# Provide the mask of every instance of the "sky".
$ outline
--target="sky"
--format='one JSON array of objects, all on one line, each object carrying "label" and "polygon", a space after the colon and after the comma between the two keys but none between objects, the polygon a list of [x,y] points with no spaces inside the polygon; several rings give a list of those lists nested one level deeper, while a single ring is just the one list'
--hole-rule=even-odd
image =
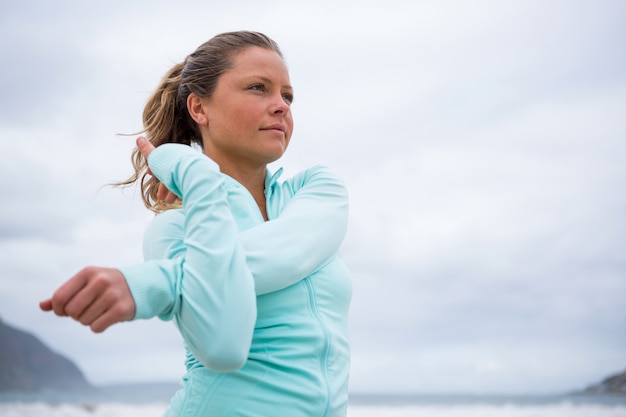
[{"label": "sky", "polygon": [[341,253],[353,276],[351,390],[355,392],[480,393],[553,393],[580,389],[626,368],[626,47],[626,3],[620,0],[486,1],[327,1],[307,2],[249,1],[16,1],[0,1],[0,209],[0,317],[7,323],[36,335],[54,350],[72,359],[95,385],[150,381],[177,381],[184,373],[182,342],[172,323],[153,320],[122,323],[98,335],[76,322],[39,311],[38,303],[85,265],[118,266],[140,263],[142,234],[152,217],[134,189],[122,190],[105,185],[128,177],[134,136],[122,136],[140,131],[143,105],[163,74],[207,39],[221,32],[243,29],[265,32],[281,45],[297,97],[292,107],[296,128],[287,154],[271,168],[284,167],[287,176],[318,163],[332,167],[346,182],[350,195],[350,223]]}]

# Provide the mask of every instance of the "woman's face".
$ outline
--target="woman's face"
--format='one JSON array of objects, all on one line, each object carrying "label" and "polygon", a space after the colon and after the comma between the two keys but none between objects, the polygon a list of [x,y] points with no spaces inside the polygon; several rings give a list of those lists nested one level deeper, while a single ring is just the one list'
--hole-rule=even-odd
[{"label": "woman's face", "polygon": [[281,157],[287,148],[293,131],[293,121],[290,109],[293,93],[287,68],[283,60],[276,52],[259,47],[250,47],[234,55],[232,68],[220,76],[215,91],[210,97],[201,99],[207,116],[207,124],[201,127],[205,153],[222,167],[253,168],[262,168]]}]

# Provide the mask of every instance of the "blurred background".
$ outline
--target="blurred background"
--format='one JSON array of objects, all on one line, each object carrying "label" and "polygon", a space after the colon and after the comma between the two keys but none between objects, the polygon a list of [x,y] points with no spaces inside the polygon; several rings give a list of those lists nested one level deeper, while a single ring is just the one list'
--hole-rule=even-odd
[{"label": "blurred background", "polygon": [[93,384],[178,380],[184,372],[182,343],[173,325],[155,320],[120,324],[97,336],[75,322],[39,312],[38,303],[85,265],[118,266],[141,262],[141,236],[151,217],[134,189],[121,190],[105,186],[131,174],[130,155],[135,139],[116,134],[140,131],[142,107],[165,71],[216,33],[242,29],[262,31],[281,44],[295,90],[295,131],[288,153],[271,168],[284,167],[288,176],[317,163],[330,166],[346,180],[351,196],[351,219],[342,254],[353,274],[354,288],[351,328],[353,349],[351,391],[446,393],[549,393],[580,389],[626,367],[626,3],[618,0],[490,1],[318,1],[313,4],[271,1],[85,1],[1,0],[0,9],[0,316],[5,322],[35,334],[56,351],[74,360]]}]

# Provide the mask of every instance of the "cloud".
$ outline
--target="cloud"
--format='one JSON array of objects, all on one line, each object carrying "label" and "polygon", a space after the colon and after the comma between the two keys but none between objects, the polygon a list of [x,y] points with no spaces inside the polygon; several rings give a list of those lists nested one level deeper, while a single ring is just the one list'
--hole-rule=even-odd
[{"label": "cloud", "polygon": [[350,228],[342,253],[355,278],[351,326],[353,345],[352,382],[353,390],[481,391],[556,391],[580,387],[624,367],[625,289],[625,179],[626,52],[617,42],[624,37],[623,2],[432,2],[324,2],[309,5],[248,2],[210,6],[202,2],[117,2],[87,5],[76,1],[54,3],[2,4],[0,16],[0,46],[6,63],[0,71],[0,192],[5,198],[0,210],[0,312],[6,321],[34,331],[57,350],[74,358],[94,383],[108,383],[124,379],[177,379],[182,372],[183,350],[173,325],[155,320],[123,324],[97,336],[75,323],[38,312],[37,303],[84,265],[122,265],[141,261],[141,235],[151,216],[141,205],[136,191],[101,186],[129,175],[133,139],[115,134],[140,131],[142,105],[164,72],[205,40],[221,31],[245,28],[267,32],[282,45],[296,90],[294,138],[282,164],[289,174],[316,163],[328,164],[346,180],[351,196]]}]

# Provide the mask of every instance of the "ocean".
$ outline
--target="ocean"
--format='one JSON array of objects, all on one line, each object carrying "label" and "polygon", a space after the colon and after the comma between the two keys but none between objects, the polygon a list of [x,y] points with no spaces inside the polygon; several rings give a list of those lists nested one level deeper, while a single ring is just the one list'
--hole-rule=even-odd
[{"label": "ocean", "polygon": [[[626,417],[626,395],[559,395],[543,396],[433,395],[404,395],[352,394],[347,417]],[[90,392],[75,393],[42,392],[34,394],[0,394],[0,417],[160,417],[167,406],[167,401],[177,387],[170,384],[156,384],[154,385],[141,385],[106,387]]]}]

